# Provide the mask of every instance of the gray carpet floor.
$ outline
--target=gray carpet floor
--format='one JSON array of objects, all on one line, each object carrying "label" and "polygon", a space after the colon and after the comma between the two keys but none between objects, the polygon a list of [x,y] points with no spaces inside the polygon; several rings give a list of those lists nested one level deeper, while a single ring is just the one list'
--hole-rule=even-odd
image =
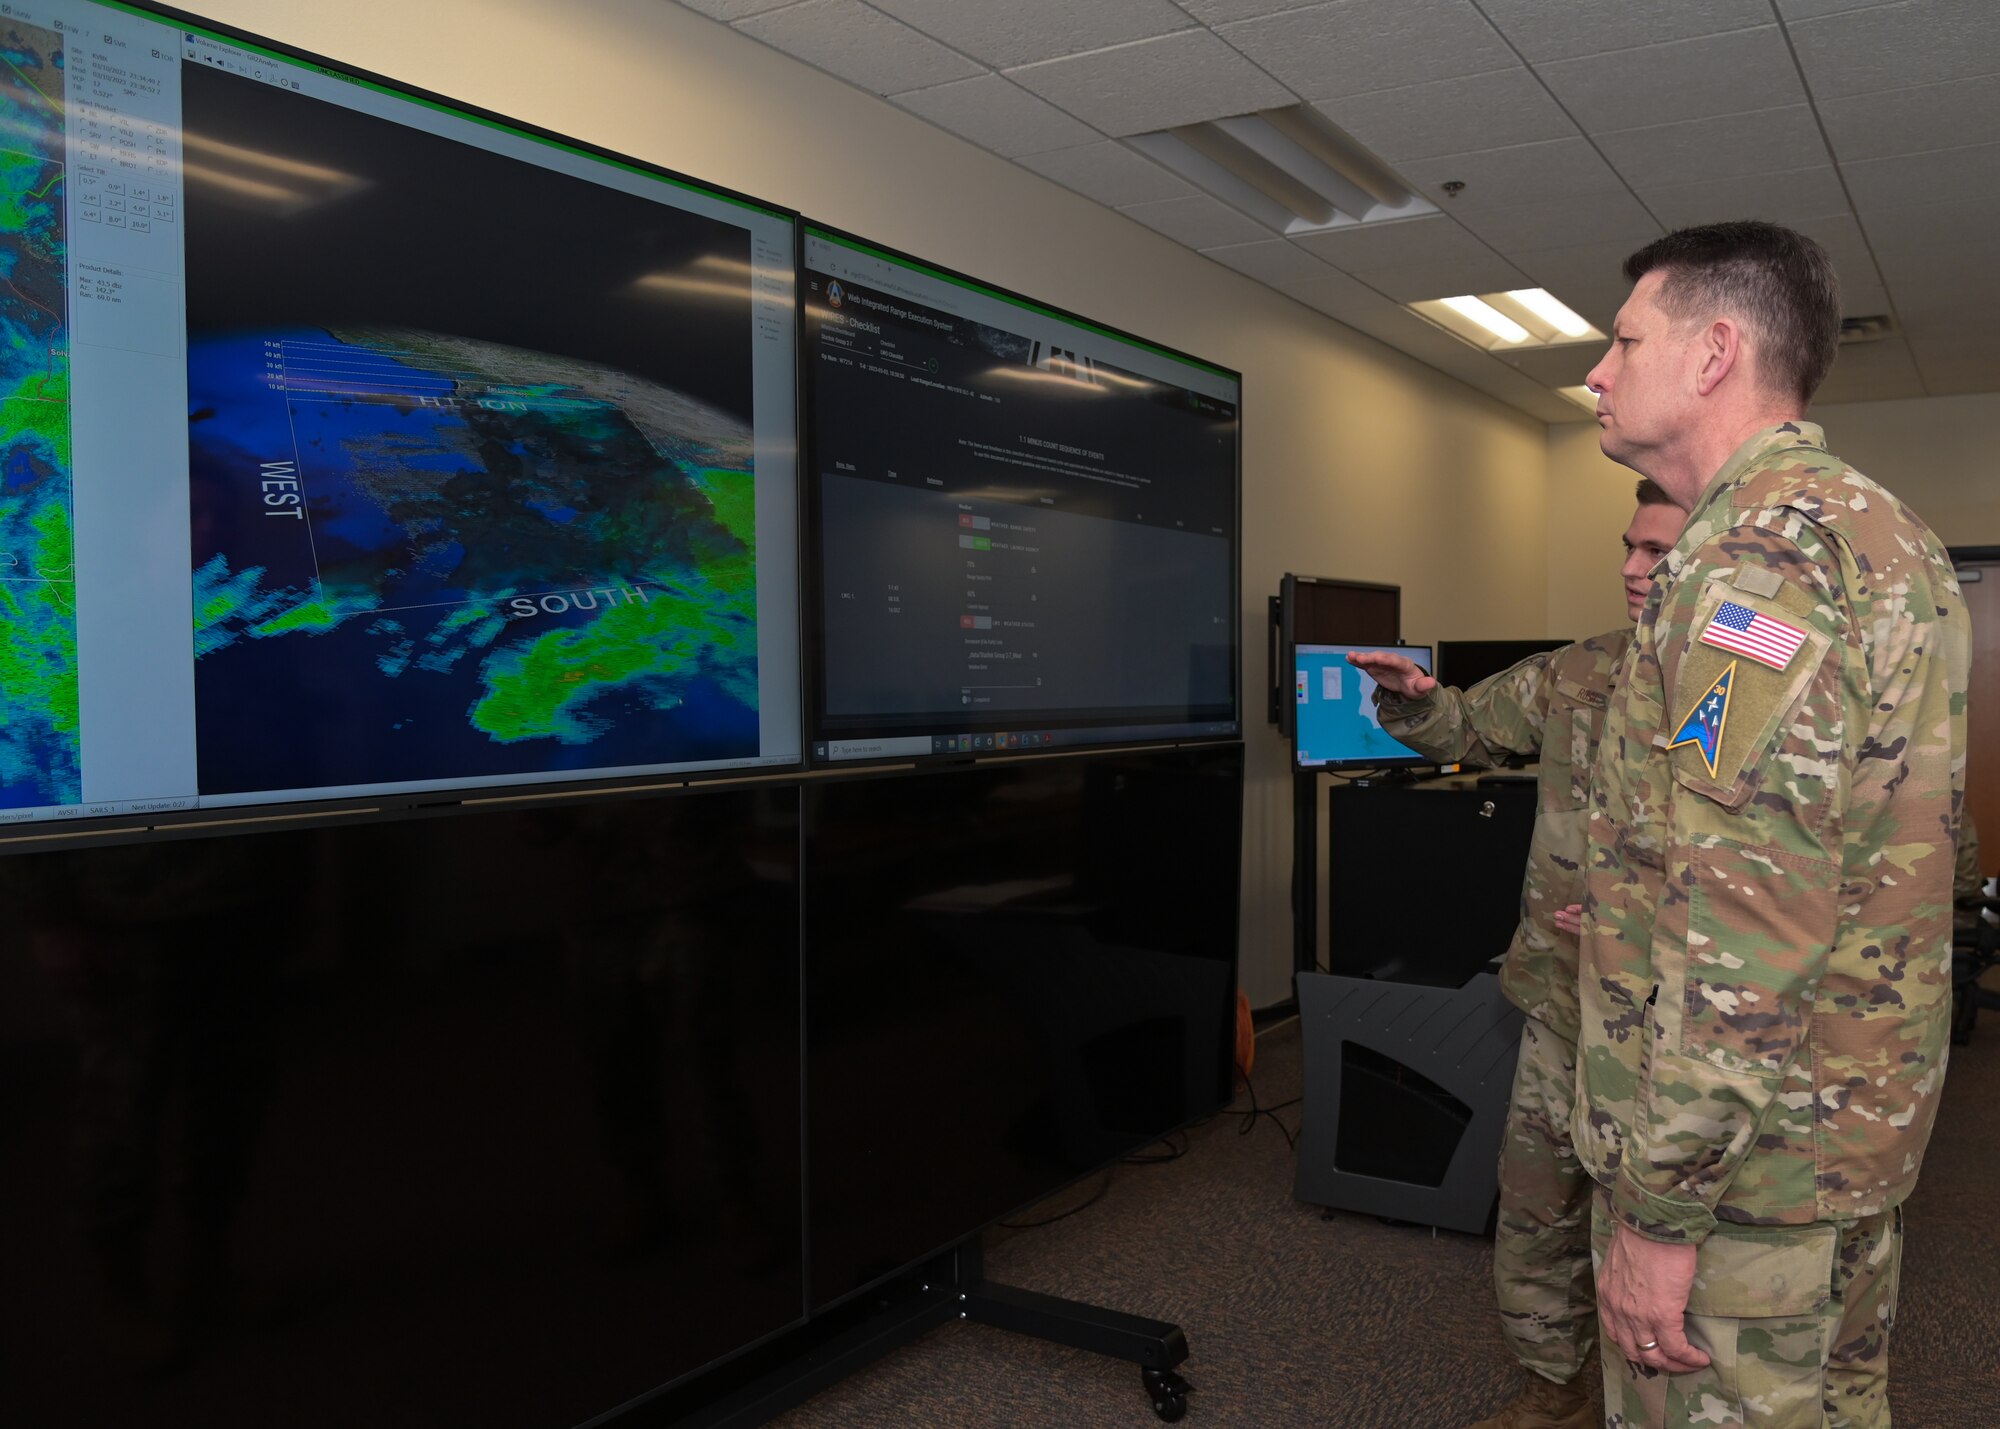
[{"label": "gray carpet floor", "polygon": [[[989,1233],[986,1273],[995,1280],[1179,1323],[1192,1348],[1183,1372],[1196,1387],[1185,1424],[1210,1429],[1340,1426],[1344,1429],[1460,1428],[1507,1399],[1517,1382],[1492,1306],[1490,1242],[1474,1236],[1386,1225],[1366,1216],[1323,1213],[1292,1198],[1295,1158],[1268,1117],[1243,1135],[1241,1115],[1222,1115],[1189,1133],[1187,1155],[1166,1164],[1116,1166],[1098,1202],[1038,1229]],[[1894,1421],[1905,1429],[1983,1429],[2000,1424],[2000,1013],[1988,1013],[1973,1045],[1955,1049],[1938,1127],[1909,1213],[1901,1310],[1892,1346]],[[941,1329],[838,1384],[778,1421],[782,1429],[854,1429],[909,1425],[956,1429],[1090,1429],[1157,1424],[1134,1366],[963,1323]],[[1298,1096],[1301,1064],[1296,1021],[1271,1028],[1260,1038],[1255,1088],[1265,1106]],[[1086,1200],[1101,1184],[1095,1179],[1016,1218],[1038,1220]],[[1277,1114],[1296,1129],[1300,1107]]]}]

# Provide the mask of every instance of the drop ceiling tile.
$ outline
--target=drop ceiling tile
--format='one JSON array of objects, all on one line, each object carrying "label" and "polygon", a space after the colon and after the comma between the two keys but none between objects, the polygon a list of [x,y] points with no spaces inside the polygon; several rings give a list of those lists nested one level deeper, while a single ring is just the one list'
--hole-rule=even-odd
[{"label": "drop ceiling tile", "polygon": [[1534,348],[1496,353],[1500,360],[1550,388],[1581,385],[1605,352],[1605,345],[1593,342],[1550,348]]},{"label": "drop ceiling tile", "polygon": [[1284,283],[1308,283],[1324,279],[1334,272],[1328,265],[1293,243],[1283,239],[1270,239],[1249,243],[1211,247],[1203,250],[1205,255],[1268,286],[1278,287]]},{"label": "drop ceiling tile", "polygon": [[1976,340],[1939,340],[1909,339],[1909,345],[1929,395],[1954,395],[1967,393],[2000,391],[2000,333]]},{"label": "drop ceiling tile", "polygon": [[1881,400],[1921,396],[1925,394],[1923,381],[1906,342],[1892,338],[1872,342],[1841,345],[1833,367],[1813,399],[1817,403]]},{"label": "drop ceiling tile", "polygon": [[1531,63],[1571,58],[1768,25],[1772,15],[1767,0],[1675,0],[1670,4],[1631,3],[1627,0],[1600,0],[1595,5],[1574,0],[1479,0],[1486,15]]},{"label": "drop ceiling tile", "polygon": [[1788,26],[1799,64],[1816,99],[1820,101],[1887,90],[1934,84],[1993,72],[2000,52],[2000,7],[1983,0],[1907,0],[1903,2],[1796,21]]},{"label": "drop ceiling tile", "polygon": [[1339,0],[1216,27],[1217,33],[1306,100],[1316,101],[1517,67],[1519,59],[1468,0]]},{"label": "drop ceiling tile", "polygon": [[[1403,162],[1396,168],[1418,193],[1437,204],[1448,205],[1453,216],[1468,216],[1488,210],[1571,196],[1625,192],[1625,185],[1585,138],[1577,137]],[[1449,180],[1464,183],[1465,189],[1447,198],[1440,187]]]},{"label": "drop ceiling tile", "polygon": [[1461,221],[1502,254],[1525,250],[1629,240],[1634,249],[1662,232],[1660,225],[1630,193],[1620,191],[1589,194],[1488,210],[1463,212]]},{"label": "drop ceiling tile", "polygon": [[1670,229],[1714,222],[1754,218],[1782,224],[1851,213],[1835,169],[1829,166],[1641,190],[1639,196],[1660,222]]},{"label": "drop ceiling tile", "polygon": [[1192,248],[1200,249],[1275,238],[1270,230],[1207,195],[1198,195],[1123,206],[1118,211]]},{"label": "drop ceiling tile", "polygon": [[2000,223],[2000,204],[1977,202],[1973,204],[1942,204],[1867,214],[1862,221],[1884,282],[1893,295],[1907,284],[1933,284],[1942,280],[1961,282],[1988,270],[1992,261],[1992,226]]},{"label": "drop ceiling tile", "polygon": [[686,7],[712,18],[726,22],[730,22],[797,3],[797,0],[680,0]]},{"label": "drop ceiling tile", "polygon": [[1843,279],[1840,284],[1841,309],[1843,317],[1866,317],[1890,314],[1892,306],[1888,290],[1879,283],[1849,283]]},{"label": "drop ceiling tile", "polygon": [[857,0],[804,0],[801,4],[740,20],[735,27],[746,34],[862,88],[884,95],[943,83],[981,73],[980,65]]},{"label": "drop ceiling tile", "polygon": [[1212,26],[1298,8],[1315,0],[1177,0],[1181,7],[1205,24]]},{"label": "drop ceiling tile", "polygon": [[1787,21],[1807,19],[1858,9],[1878,7],[1898,2],[1895,0],[1775,0],[1781,17]]},{"label": "drop ceiling tile", "polygon": [[1798,231],[1820,243],[1827,251],[1843,284],[1878,285],[1881,280],[1873,255],[1857,218],[1850,214],[1798,222],[1791,225]]},{"label": "drop ceiling tile", "polygon": [[1991,262],[1993,235],[2000,227],[2000,194],[1976,193],[1954,202],[1895,208],[1873,208],[1862,213],[1861,224],[1882,274],[1893,290],[1899,281],[1934,276],[1940,267],[1970,261]]},{"label": "drop ceiling tile", "polygon": [[1448,217],[1436,216],[1390,222],[1354,225],[1319,233],[1301,235],[1292,241],[1318,259],[1350,272],[1419,263],[1473,262],[1496,257],[1486,244]]},{"label": "drop ceiling tile", "polygon": [[1005,3],[966,3],[962,0],[869,0],[875,6],[967,55],[1000,69],[1149,38],[1192,27],[1195,21],[1171,0],[1093,0],[1087,5],[1067,0],[1009,0]]},{"label": "drop ceiling tile", "polygon": [[1818,108],[1836,158],[1847,163],[2000,140],[2000,73],[1974,78],[1825,101]]},{"label": "drop ceiling tile", "polygon": [[1414,315],[1348,275],[1329,268],[1324,277],[1285,281],[1280,290],[1313,309],[1364,331],[1372,331],[1371,325],[1393,324],[1404,318],[1415,319]]},{"label": "drop ceiling tile", "polygon": [[1120,207],[1195,193],[1194,188],[1164,168],[1116,141],[1101,141],[1093,144],[1024,156],[1016,162],[1107,206]]},{"label": "drop ceiling tile", "polygon": [[1899,210],[1948,201],[1964,195],[1993,193],[2000,184],[2000,142],[1846,163],[1841,166],[1856,210],[1864,216],[1879,210]]},{"label": "drop ceiling tile", "polygon": [[1771,109],[1804,102],[1806,96],[1779,27],[1770,26],[1537,65],[1537,71],[1567,111],[1588,132],[1612,131],[1740,112],[1748,103]]},{"label": "drop ceiling tile", "polygon": [[1099,139],[1097,132],[1001,76],[988,74],[893,96],[892,102],[994,153],[1007,157],[1082,145]]},{"label": "drop ceiling tile", "polygon": [[1809,168],[1831,162],[1810,106],[1802,105],[1597,134],[1596,145],[1620,176],[1636,190],[1714,179]]},{"label": "drop ceiling tile", "polygon": [[1520,145],[1573,136],[1577,129],[1529,70],[1518,67],[1464,78],[1436,81],[1322,102],[1317,108],[1365,147],[1391,163],[1483,149]]},{"label": "drop ceiling tile", "polygon": [[1412,263],[1355,272],[1351,275],[1398,302],[1408,303],[1458,295],[1506,291],[1532,285],[1520,270],[1495,254],[1480,258],[1452,262]]},{"label": "drop ceiling tile", "polygon": [[1296,97],[1207,30],[1194,30],[1008,70],[1009,77],[1104,133],[1123,136],[1291,104]]},{"label": "drop ceiling tile", "polygon": [[1913,279],[1896,285],[1894,292],[1896,311],[1903,335],[1912,339],[1966,338],[1981,336],[2000,327],[1995,315],[2000,312],[2000,276],[1988,272]]}]

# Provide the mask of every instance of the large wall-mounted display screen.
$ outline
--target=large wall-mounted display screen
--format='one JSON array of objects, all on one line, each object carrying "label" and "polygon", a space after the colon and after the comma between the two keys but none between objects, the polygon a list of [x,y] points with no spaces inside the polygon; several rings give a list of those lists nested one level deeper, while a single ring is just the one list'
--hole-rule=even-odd
[{"label": "large wall-mounted display screen", "polygon": [[174,15],[85,0],[15,0],[0,15],[0,110],[4,110],[0,394],[0,822],[138,818],[183,811],[779,766],[798,762],[794,219],[785,212]]},{"label": "large wall-mounted display screen", "polygon": [[1238,667],[1239,375],[816,225],[805,225],[801,298],[807,441],[810,755],[822,764],[1239,736]]}]

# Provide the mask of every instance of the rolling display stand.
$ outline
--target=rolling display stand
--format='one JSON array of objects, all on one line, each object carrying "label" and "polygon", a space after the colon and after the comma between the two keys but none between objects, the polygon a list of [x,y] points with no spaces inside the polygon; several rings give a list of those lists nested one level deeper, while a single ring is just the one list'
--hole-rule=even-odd
[{"label": "rolling display stand", "polygon": [[[1333,788],[1328,798],[1330,923],[1328,973],[1314,968],[1315,878],[1300,870],[1304,965],[1297,974],[1306,1089],[1295,1195],[1307,1203],[1474,1233],[1485,1232],[1496,1198],[1495,1166],[1515,1065],[1522,1014],[1501,995],[1496,969],[1518,919],[1519,889],[1537,805],[1533,782],[1506,779],[1473,786],[1361,784]],[[1302,811],[1300,830],[1317,831]]]},{"label": "rolling display stand", "polygon": [[975,1236],[873,1291],[858,1304],[826,1316],[748,1358],[734,1377],[741,1382],[717,1397],[710,1383],[667,1394],[646,1407],[645,1424],[670,1423],[674,1429],[747,1429],[767,1422],[881,1357],[952,1321],[979,1323],[1138,1364],[1142,1387],[1159,1418],[1173,1423],[1185,1416],[1192,1387],[1175,1370],[1189,1355],[1185,1336],[1178,1326],[984,1280],[979,1239]]}]

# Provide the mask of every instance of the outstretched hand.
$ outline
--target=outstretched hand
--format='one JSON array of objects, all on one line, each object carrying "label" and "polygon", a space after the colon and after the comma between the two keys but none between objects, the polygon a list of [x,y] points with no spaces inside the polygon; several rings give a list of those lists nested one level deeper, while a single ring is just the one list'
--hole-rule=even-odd
[{"label": "outstretched hand", "polygon": [[1346,657],[1349,664],[1366,672],[1390,695],[1403,699],[1420,698],[1439,686],[1437,681],[1406,657],[1386,651],[1352,651]]}]

